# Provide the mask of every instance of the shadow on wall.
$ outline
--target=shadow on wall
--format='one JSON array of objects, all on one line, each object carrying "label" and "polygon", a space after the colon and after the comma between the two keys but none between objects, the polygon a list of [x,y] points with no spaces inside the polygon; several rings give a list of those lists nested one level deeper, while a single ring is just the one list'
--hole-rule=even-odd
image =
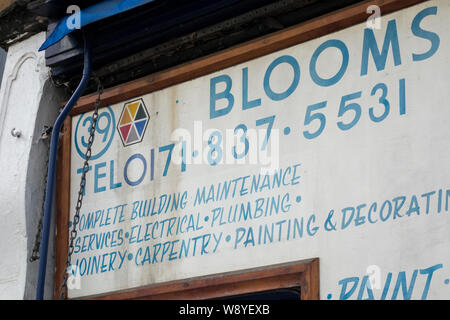
[{"label": "shadow on wall", "polygon": [[[55,88],[48,78],[44,84],[42,94],[36,118],[33,135],[34,139],[30,150],[26,181],[26,199],[25,203],[26,209],[27,247],[27,269],[24,299],[29,300],[34,299],[36,290],[39,261],[32,262],[28,261],[34,246],[38,223],[43,213],[43,208],[45,185],[49,152],[49,139],[40,139],[42,133],[45,126],[52,126],[58,114],[58,105],[67,98],[64,94],[63,90]],[[54,235],[49,241],[47,269],[45,291],[45,299],[52,299],[53,295],[53,285],[55,250]],[[55,235],[55,218],[56,216],[55,203],[53,203],[52,220],[50,234]],[[52,199],[56,199],[55,195]]]},{"label": "shadow on wall", "polygon": [[0,87],[2,81],[3,73],[5,65],[7,53],[2,49],[0,47]]}]

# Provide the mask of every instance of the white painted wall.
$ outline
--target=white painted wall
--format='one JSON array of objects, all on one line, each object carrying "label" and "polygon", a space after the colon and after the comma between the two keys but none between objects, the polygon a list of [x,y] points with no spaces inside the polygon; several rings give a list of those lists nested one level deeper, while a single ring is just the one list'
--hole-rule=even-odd
[{"label": "white painted wall", "polygon": [[[62,90],[54,87],[49,80],[49,70],[45,65],[44,52],[38,52],[38,48],[45,39],[45,33],[43,32],[9,48],[0,93],[0,239],[0,299],[34,299],[37,278],[38,261],[31,264],[28,260],[33,245],[38,221],[41,214],[46,170],[48,142],[39,139],[44,125],[51,126],[57,116],[59,103],[63,101]],[[51,240],[46,287],[46,296],[52,293],[54,262],[53,238]],[[19,139],[11,135],[12,128],[22,131]]]}]

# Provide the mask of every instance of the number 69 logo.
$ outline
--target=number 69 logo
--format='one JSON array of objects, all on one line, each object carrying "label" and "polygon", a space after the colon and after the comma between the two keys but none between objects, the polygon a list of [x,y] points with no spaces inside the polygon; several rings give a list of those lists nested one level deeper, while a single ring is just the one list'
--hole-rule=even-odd
[{"label": "number 69 logo", "polygon": [[[91,160],[99,159],[108,149],[113,139],[115,131],[115,118],[113,110],[108,106],[105,111],[98,114],[97,125],[95,133],[95,142],[93,145]],[[92,113],[84,114],[79,117],[75,130],[75,147],[78,154],[81,158],[85,160],[85,153],[88,145],[89,131],[93,124]]]}]

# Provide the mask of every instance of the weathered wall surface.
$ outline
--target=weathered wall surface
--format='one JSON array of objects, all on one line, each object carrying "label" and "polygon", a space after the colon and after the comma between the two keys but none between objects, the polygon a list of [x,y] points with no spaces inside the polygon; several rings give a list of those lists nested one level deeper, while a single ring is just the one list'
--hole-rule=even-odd
[{"label": "weathered wall surface", "polygon": [[[52,126],[58,111],[58,105],[62,100],[62,95],[49,82],[48,70],[45,66],[44,53],[38,53],[37,49],[45,38],[45,33],[40,33],[9,48],[0,94],[0,230],[1,239],[0,244],[0,299],[21,299],[34,297],[38,262],[31,264],[27,261],[33,244],[39,217],[42,211],[42,205],[46,167],[48,142],[39,139],[44,125]],[[53,274],[53,240],[50,247],[46,294],[52,293],[51,289]],[[15,137],[10,133],[13,128],[21,132],[20,137]]]},{"label": "weathered wall surface", "polygon": [[4,65],[6,61],[6,57],[7,53],[2,49],[0,49],[0,87],[1,85],[1,80],[3,76]]}]

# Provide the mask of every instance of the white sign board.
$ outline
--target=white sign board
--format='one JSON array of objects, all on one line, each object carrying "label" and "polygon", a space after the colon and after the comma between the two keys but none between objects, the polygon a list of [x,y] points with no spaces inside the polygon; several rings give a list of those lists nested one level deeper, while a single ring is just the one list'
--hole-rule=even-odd
[{"label": "white sign board", "polygon": [[[101,109],[93,150],[72,262],[76,280],[72,279],[69,297],[79,297],[111,292],[152,284],[318,257],[320,261],[320,290],[322,299],[450,299],[450,211],[450,90],[450,35],[449,31],[450,1],[428,1],[380,18],[380,28],[368,28],[365,23],[174,86]],[[74,212],[92,112],[73,117],[71,168],[71,220]]]}]

